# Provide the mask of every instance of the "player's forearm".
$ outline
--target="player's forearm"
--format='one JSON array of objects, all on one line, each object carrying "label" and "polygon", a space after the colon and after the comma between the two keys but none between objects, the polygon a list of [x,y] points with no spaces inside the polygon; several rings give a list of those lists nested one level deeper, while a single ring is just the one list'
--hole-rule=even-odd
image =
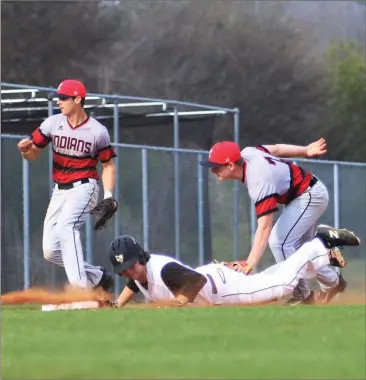
[{"label": "player's forearm", "polygon": [[251,251],[246,261],[249,267],[254,269],[260,260],[268,243],[268,242],[272,227],[272,225],[268,225],[264,226],[258,226],[254,238]]},{"label": "player's forearm", "polygon": [[103,165],[102,178],[104,193],[106,197],[110,196],[111,197],[115,186],[116,176],[116,169],[114,164],[112,160],[106,164]]},{"label": "player's forearm", "polygon": [[134,298],[135,294],[132,290],[127,287],[125,287],[122,291],[116,302],[118,307],[119,309],[127,304]]},{"label": "player's forearm", "polygon": [[303,146],[290,145],[286,144],[277,144],[275,145],[266,146],[266,147],[272,155],[283,158],[303,157],[307,157],[307,147]]}]

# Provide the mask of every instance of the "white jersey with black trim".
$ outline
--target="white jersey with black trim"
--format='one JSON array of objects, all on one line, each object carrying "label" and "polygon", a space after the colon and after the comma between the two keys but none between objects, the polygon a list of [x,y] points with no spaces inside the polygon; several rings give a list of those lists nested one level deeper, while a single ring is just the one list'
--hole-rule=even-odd
[{"label": "white jersey with black trim", "polygon": [[179,261],[175,259],[168,256],[157,254],[151,254],[148,263],[146,264],[147,272],[147,289],[137,281],[135,282],[141,292],[146,298],[148,302],[152,302],[163,301],[171,300],[175,298],[173,294],[170,290],[165,284],[161,276],[161,272],[163,268],[166,264],[174,262],[179,264],[190,269],[190,267],[185,265]]}]

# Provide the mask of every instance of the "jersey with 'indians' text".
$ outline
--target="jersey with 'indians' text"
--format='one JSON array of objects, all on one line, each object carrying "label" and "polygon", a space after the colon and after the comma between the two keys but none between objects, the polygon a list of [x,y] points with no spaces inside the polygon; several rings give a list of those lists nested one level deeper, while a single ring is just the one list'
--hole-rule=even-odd
[{"label": "jersey with 'indians' text", "polygon": [[270,154],[268,150],[261,145],[256,147],[247,147],[241,151],[241,155],[244,160],[244,173],[243,182],[247,185],[249,196],[255,203],[256,213],[258,218],[264,215],[269,214],[278,210],[277,203],[282,204],[287,204],[305,192],[309,186],[312,179],[311,173],[307,172],[292,162],[285,161]]},{"label": "jersey with 'indians' text", "polygon": [[32,137],[33,144],[39,148],[43,148],[52,142],[53,154],[53,180],[59,184],[66,184],[88,178],[98,179],[97,165],[99,160],[103,163],[107,162],[116,155],[110,144],[110,137],[108,131],[105,127],[92,117],[88,117],[84,122],[73,128],[65,115],[57,114],[49,117],[33,132]]}]

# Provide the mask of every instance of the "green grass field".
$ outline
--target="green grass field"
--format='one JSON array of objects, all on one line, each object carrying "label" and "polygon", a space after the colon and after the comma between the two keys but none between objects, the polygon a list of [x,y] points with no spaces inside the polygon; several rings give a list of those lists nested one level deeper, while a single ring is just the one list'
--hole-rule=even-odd
[{"label": "green grass field", "polygon": [[164,379],[240,378],[265,379],[297,379],[304,378],[365,379],[365,305],[356,306],[268,307],[218,307],[212,308],[97,310],[42,312],[25,308],[4,308],[2,314],[2,379]]}]

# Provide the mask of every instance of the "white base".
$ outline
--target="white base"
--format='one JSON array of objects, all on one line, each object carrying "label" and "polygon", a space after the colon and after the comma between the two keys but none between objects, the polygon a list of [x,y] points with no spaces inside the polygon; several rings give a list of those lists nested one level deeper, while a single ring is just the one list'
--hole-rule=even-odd
[{"label": "white base", "polygon": [[60,304],[56,305],[57,304],[50,304],[42,305],[42,311],[50,311],[67,310],[88,309],[95,309],[99,308],[99,303],[96,301],[83,301],[81,302],[76,302]]}]

